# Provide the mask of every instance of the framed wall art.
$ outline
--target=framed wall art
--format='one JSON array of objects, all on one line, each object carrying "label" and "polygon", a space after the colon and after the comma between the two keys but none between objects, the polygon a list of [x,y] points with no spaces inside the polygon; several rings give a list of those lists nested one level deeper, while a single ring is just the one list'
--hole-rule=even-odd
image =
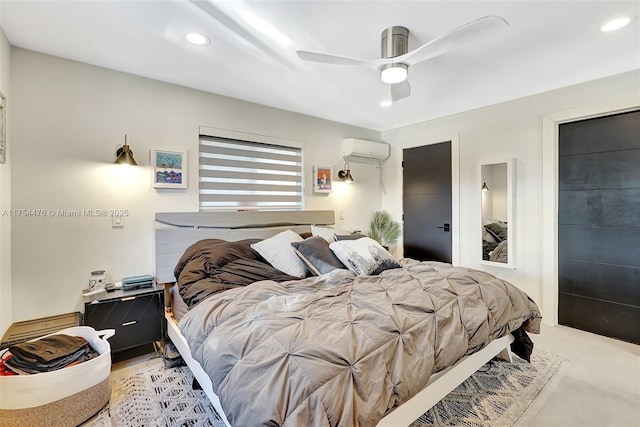
[{"label": "framed wall art", "polygon": [[151,150],[151,163],[153,170],[153,188],[173,188],[182,189],[187,188],[187,181],[188,177],[187,168],[187,161],[186,152],[178,151]]},{"label": "framed wall art", "polygon": [[314,193],[325,194],[331,193],[332,189],[332,167],[328,166],[313,166],[313,176],[314,182],[313,189]]}]

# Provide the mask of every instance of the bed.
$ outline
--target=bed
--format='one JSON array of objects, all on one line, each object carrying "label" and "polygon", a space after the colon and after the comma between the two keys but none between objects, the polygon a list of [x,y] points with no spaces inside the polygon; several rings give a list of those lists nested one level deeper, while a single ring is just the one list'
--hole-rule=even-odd
[{"label": "bed", "polygon": [[[229,271],[216,264],[221,258],[239,261],[245,255],[223,255],[210,248],[223,248],[225,254],[245,251],[245,247],[291,230],[297,233],[309,232],[312,225],[328,226],[334,223],[333,211],[301,211],[293,212],[184,213],[156,214],[156,273],[158,282],[170,284],[188,275],[191,284],[204,280],[225,288],[201,298],[201,291],[180,294],[178,287],[168,285],[167,301],[173,302],[167,312],[168,334],[226,425],[311,425],[394,426],[409,425],[494,356],[510,360],[509,346],[527,347],[526,331],[538,333],[540,318],[538,307],[520,290],[486,273],[439,263],[426,263],[408,259],[375,275],[358,275],[344,268],[316,276],[293,280],[285,275],[275,280],[261,280],[246,286],[229,286],[218,277],[228,277]],[[251,264],[250,276],[261,273]],[[206,249],[198,249],[204,240]]]}]

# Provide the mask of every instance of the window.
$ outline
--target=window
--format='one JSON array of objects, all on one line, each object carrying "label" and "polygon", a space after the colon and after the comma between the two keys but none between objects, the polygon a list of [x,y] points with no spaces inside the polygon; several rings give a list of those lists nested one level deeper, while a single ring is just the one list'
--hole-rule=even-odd
[{"label": "window", "polygon": [[285,209],[289,210],[302,209],[304,198],[302,169],[302,148],[267,143],[201,135],[199,154],[199,202],[201,211],[238,209],[279,210]]}]

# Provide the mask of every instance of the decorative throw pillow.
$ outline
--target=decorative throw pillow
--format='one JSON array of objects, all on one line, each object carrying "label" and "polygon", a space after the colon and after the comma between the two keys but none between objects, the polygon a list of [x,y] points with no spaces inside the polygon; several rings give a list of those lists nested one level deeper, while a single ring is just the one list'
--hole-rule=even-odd
[{"label": "decorative throw pillow", "polygon": [[507,228],[499,223],[492,223],[484,226],[484,227],[499,243],[507,239]]},{"label": "decorative throw pillow", "polygon": [[323,238],[330,243],[336,241],[336,235],[339,234],[343,235],[350,234],[346,231],[341,229],[337,229],[332,227],[326,227],[311,225],[311,231],[313,236],[319,236]]},{"label": "decorative throw pillow", "polygon": [[319,236],[313,236],[301,242],[295,242],[291,243],[300,259],[304,262],[312,273],[316,276],[327,273],[336,269],[344,269],[346,268],[329,248],[329,243],[323,238]]},{"label": "decorative throw pillow", "polygon": [[338,241],[330,244],[330,248],[341,262],[350,270],[359,275],[376,275],[387,269],[397,268],[401,267],[391,254],[387,251],[374,240],[368,237],[364,237],[357,240]]},{"label": "decorative throw pillow", "polygon": [[497,243],[497,241],[493,235],[485,228],[483,226],[482,236],[482,240],[486,242],[493,243]]},{"label": "decorative throw pillow", "polygon": [[275,268],[291,276],[303,278],[306,276],[307,268],[305,264],[297,255],[291,243],[304,241],[299,235],[291,230],[286,230],[272,237],[250,245],[257,252]]},{"label": "decorative throw pillow", "polygon": [[339,235],[337,234],[335,235],[336,241],[351,240],[356,240],[367,236],[364,235],[359,233],[355,233],[351,234]]}]

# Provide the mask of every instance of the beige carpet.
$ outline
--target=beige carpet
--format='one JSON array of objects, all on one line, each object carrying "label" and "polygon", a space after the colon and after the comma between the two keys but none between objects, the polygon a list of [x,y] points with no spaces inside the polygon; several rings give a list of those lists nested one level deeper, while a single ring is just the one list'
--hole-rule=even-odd
[{"label": "beige carpet", "polygon": [[[514,356],[514,363],[489,362],[430,410],[413,423],[412,427],[433,426],[496,427],[522,425],[540,406],[564,374],[566,364],[559,356],[535,350],[530,364]],[[97,416],[85,423],[84,427],[97,427],[208,426],[223,427],[223,424],[202,390],[192,390],[192,375],[187,367],[165,369],[161,359],[154,359],[144,364],[118,371],[111,376],[113,389],[109,406],[101,411]]]}]

